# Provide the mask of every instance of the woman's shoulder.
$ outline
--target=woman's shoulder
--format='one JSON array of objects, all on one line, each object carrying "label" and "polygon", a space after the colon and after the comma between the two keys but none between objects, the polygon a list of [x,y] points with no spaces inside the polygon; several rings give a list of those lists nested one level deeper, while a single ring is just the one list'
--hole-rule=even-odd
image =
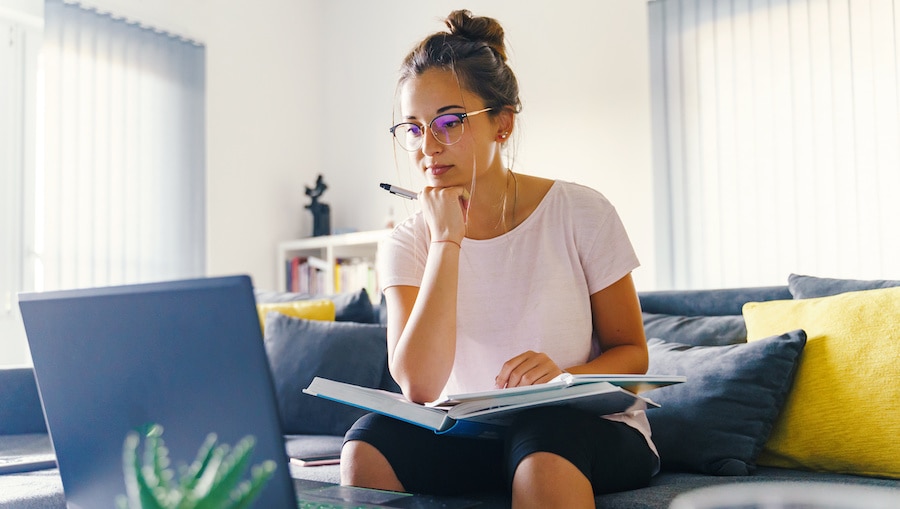
[{"label": "woman's shoulder", "polygon": [[574,197],[606,201],[606,197],[598,190],[587,185],[575,182],[557,180],[555,183],[555,187],[559,188],[562,192]]},{"label": "woman's shoulder", "polygon": [[519,182],[520,190],[524,194],[529,197],[537,197],[537,201],[551,193],[559,193],[571,196],[578,196],[589,197],[605,200],[605,196],[599,191],[592,187],[572,181],[553,179],[525,174],[516,174]]},{"label": "woman's shoulder", "polygon": [[522,174],[516,174],[517,184],[516,198],[519,217],[523,219],[529,216],[543,201],[555,185],[557,181],[546,178]]},{"label": "woman's shoulder", "polygon": [[544,194],[548,199],[548,201],[565,208],[574,207],[585,207],[605,209],[612,208],[612,205],[606,197],[599,191],[594,188],[579,183],[568,181],[558,180],[540,179],[547,183]]},{"label": "woman's shoulder", "polygon": [[522,183],[530,189],[543,189],[545,192],[557,182],[557,180],[521,173],[515,173],[516,177],[521,185]]}]

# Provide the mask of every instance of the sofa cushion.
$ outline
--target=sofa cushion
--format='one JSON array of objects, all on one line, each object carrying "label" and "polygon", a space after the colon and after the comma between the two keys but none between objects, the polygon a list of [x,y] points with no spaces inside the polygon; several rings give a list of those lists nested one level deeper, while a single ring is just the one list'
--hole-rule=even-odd
[{"label": "sofa cushion", "polygon": [[900,286],[900,280],[865,280],[825,278],[792,274],[788,277],[788,287],[794,299],[804,299],[830,296],[852,291],[857,291],[896,287]]},{"label": "sofa cushion", "polygon": [[309,300],[304,300],[279,303],[263,303],[257,304],[257,308],[263,332],[265,329],[265,319],[268,313],[273,312],[277,312],[295,318],[314,320],[335,321],[335,305],[333,301],[329,299],[313,299]]},{"label": "sofa cushion", "polygon": [[29,367],[6,367],[0,369],[0,435],[46,433],[47,429],[45,423],[44,415],[33,369]]},{"label": "sofa cushion", "polygon": [[864,475],[900,478],[900,386],[897,382],[900,364],[900,287],[845,293],[827,297],[746,304],[744,310],[749,340],[767,336],[778,330],[788,330],[801,327],[808,333],[809,341],[799,364],[794,388],[760,458],[760,464]]},{"label": "sofa cushion", "polygon": [[372,303],[367,291],[363,288],[358,291],[325,296],[315,296],[302,293],[280,292],[255,289],[256,304],[271,303],[282,303],[327,298],[335,303],[335,321],[342,321],[364,323],[377,323],[377,317],[374,312]]},{"label": "sofa cushion", "polygon": [[754,470],[756,458],[767,438],[789,390],[796,363],[805,343],[805,332],[798,330],[752,343],[723,346],[693,346],[652,339],[648,340],[649,356],[648,374],[687,376],[687,382],[654,390],[646,395],[662,407],[647,410],[654,442],[659,450],[663,469],[691,471],[714,475],[748,475]]},{"label": "sofa cushion", "polygon": [[386,365],[386,328],[376,324],[318,321],[292,318],[278,313],[270,313],[266,318],[265,344],[273,377],[284,433],[289,434],[321,434],[342,435],[365,412],[353,407],[303,394],[302,390],[317,376],[377,389],[381,385]]},{"label": "sofa cushion", "polygon": [[743,317],[739,315],[711,316],[685,316],[656,314],[643,312],[643,320],[646,337],[696,346],[715,346],[735,344],[746,342],[746,329]]}]

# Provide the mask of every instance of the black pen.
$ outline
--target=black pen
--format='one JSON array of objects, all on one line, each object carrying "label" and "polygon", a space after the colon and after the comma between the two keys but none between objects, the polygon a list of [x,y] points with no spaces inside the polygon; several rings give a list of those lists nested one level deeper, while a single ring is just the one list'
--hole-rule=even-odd
[{"label": "black pen", "polygon": [[417,200],[417,193],[397,186],[385,183],[381,183],[380,186],[382,188],[393,194],[412,200]]}]

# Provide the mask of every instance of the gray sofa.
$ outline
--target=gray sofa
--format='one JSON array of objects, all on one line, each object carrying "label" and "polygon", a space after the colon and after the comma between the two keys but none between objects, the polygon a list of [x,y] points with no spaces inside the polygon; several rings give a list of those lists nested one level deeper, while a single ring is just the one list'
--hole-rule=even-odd
[{"label": "gray sofa", "polygon": [[[648,413],[664,467],[647,488],[597,497],[597,508],[666,508],[677,495],[700,488],[729,483],[796,482],[875,486],[895,492],[900,503],[900,481],[890,476],[863,476],[756,465],[758,458],[787,398],[807,339],[804,331],[796,330],[748,343],[742,308],[745,303],[830,295],[847,291],[898,286],[900,282],[831,280],[792,275],[786,286],[714,290],[646,292],[640,294],[651,357],[650,373],[687,375],[689,383],[646,393],[663,406]],[[266,320],[266,342],[280,404],[287,452],[294,457],[339,451],[343,431],[361,414],[360,410],[303,395],[299,391],[316,375],[396,391],[397,387],[386,370],[384,315],[380,306],[372,306],[364,292],[334,298],[337,322],[317,322],[271,313]],[[31,369],[5,369],[0,371],[0,456],[50,450]],[[0,476],[0,507],[65,507],[57,471],[50,470]],[[291,474],[302,481],[339,482],[338,466],[300,467],[291,464]],[[509,497],[502,493],[465,494],[482,502],[481,507],[509,507]],[[301,295],[257,291],[257,302],[290,302],[310,297]]]}]

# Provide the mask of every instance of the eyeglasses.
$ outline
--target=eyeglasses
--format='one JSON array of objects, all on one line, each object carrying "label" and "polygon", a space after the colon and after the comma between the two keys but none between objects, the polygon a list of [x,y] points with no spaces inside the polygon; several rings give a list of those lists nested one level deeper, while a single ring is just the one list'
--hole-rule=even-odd
[{"label": "eyeglasses", "polygon": [[[471,112],[443,114],[433,119],[427,126],[431,131],[437,141],[444,145],[452,145],[460,141],[464,132],[464,119],[490,110],[493,108],[485,108]],[[412,152],[420,149],[422,145],[425,126],[411,122],[403,122],[391,127],[390,131],[399,145],[406,151]]]}]

